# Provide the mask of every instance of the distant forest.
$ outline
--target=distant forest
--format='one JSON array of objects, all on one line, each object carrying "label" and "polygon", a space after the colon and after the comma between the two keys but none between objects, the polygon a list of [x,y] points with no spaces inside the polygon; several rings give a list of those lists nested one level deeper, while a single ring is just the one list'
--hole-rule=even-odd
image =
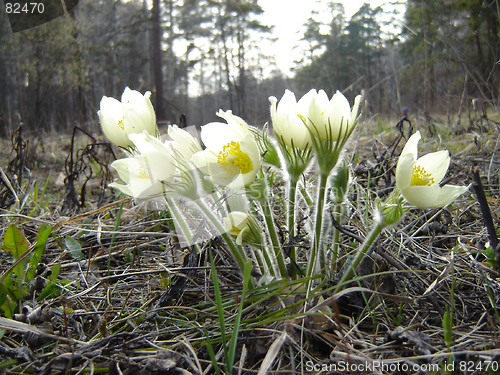
[{"label": "distant forest", "polygon": [[350,19],[346,19],[343,6],[333,1],[321,1],[322,6],[328,5],[329,22],[325,22],[325,13],[313,14],[304,27],[303,41],[307,47],[295,67],[293,77],[286,77],[275,63],[275,56],[267,56],[258,48],[263,39],[273,39],[272,25],[262,24],[262,9],[256,0],[82,0],[69,14],[39,27],[13,34],[2,8],[0,20],[0,136],[8,137],[21,121],[31,131],[65,132],[77,125],[89,131],[97,131],[97,113],[102,95],[119,98],[126,86],[142,92],[150,91],[160,124],[177,123],[184,114],[188,125],[200,125],[216,120],[217,109],[231,110],[252,125],[261,125],[269,120],[269,95],[281,97],[287,87],[300,96],[312,88],[323,89],[331,96],[338,88],[351,100],[361,91],[366,100],[364,110],[372,115],[401,116],[402,108],[409,107],[412,114],[435,113],[448,116],[448,122],[461,122],[460,115],[471,110],[471,103],[498,108],[500,81],[500,6],[498,0],[407,0],[404,15],[391,14],[388,7],[371,7],[367,2]]}]

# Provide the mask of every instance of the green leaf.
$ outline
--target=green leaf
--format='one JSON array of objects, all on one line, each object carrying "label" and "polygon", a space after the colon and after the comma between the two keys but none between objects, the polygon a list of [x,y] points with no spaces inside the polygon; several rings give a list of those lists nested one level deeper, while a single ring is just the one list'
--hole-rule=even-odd
[{"label": "green leaf", "polygon": [[[58,263],[53,266],[51,270],[51,274],[48,276],[49,282],[39,295],[36,301],[41,301],[48,297],[52,298],[60,295],[61,289],[57,282],[57,278],[59,274],[61,264]],[[59,284],[64,285],[70,282],[64,280]]]},{"label": "green leaf", "polygon": [[54,265],[51,270],[51,274],[48,277],[48,278],[51,282],[55,282],[57,279],[57,278],[59,275],[61,265],[62,264],[58,263]]},{"label": "green leaf", "polygon": [[246,294],[251,277],[252,263],[253,262],[249,261],[244,265],[244,273],[243,288],[240,303],[237,314],[230,342],[228,353],[228,363],[227,365],[231,372],[234,363],[240,325],[241,323],[241,318],[244,306]]},{"label": "green leaf", "polygon": [[52,230],[52,226],[47,227],[46,225],[42,224],[39,229],[38,236],[37,234],[35,247],[29,262],[29,268],[27,272],[27,280],[30,281],[34,279],[37,267],[40,261],[42,255],[45,250],[47,240]]},{"label": "green leaf", "polygon": [[12,299],[6,285],[3,285],[6,283],[0,283],[0,307],[1,309],[4,313],[5,317],[9,318],[13,318],[12,317],[17,306],[17,305]]},{"label": "green leaf", "polygon": [[12,252],[15,261],[25,252],[29,249],[30,244],[26,239],[21,231],[13,224],[11,224],[6,231],[4,237],[3,242],[3,246],[6,251]]},{"label": "green leaf", "polygon": [[443,328],[444,340],[448,348],[452,347],[453,341],[453,337],[452,339],[453,331],[453,324],[451,314],[448,307],[447,307],[445,313],[443,317]]},{"label": "green leaf", "polygon": [[79,242],[71,237],[67,236],[65,238],[65,243],[66,247],[70,253],[70,254],[74,259],[78,260],[82,260],[84,259],[84,255],[83,255],[81,246]]},{"label": "green leaf", "polygon": [[[29,242],[26,239],[21,231],[12,223],[7,229],[4,236],[3,242],[3,246],[5,250],[11,252],[15,261],[21,257],[25,252],[27,252],[30,246]],[[25,266],[27,262],[23,260],[14,268],[14,273],[17,277],[17,281],[18,287],[22,284],[25,274],[24,275]]]}]

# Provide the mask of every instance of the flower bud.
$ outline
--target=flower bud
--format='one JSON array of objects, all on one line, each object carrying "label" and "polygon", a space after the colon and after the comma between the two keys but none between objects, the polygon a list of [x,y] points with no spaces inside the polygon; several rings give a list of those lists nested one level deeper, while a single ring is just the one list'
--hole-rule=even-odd
[{"label": "flower bud", "polygon": [[331,177],[331,189],[332,203],[337,204],[341,204],[345,200],[348,190],[350,180],[350,176],[349,165],[345,160],[337,169],[335,174]]}]

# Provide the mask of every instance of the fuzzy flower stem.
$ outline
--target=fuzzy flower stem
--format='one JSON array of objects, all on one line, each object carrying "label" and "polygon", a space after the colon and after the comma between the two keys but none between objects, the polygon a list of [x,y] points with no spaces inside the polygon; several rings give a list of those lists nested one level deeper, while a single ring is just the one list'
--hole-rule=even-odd
[{"label": "fuzzy flower stem", "polygon": [[[295,221],[295,212],[296,192],[298,180],[293,178],[289,180],[288,201],[288,215],[287,219],[288,223],[289,241],[291,241],[295,235],[294,229]],[[296,260],[295,247],[291,245],[289,255],[291,260],[291,264],[294,265]],[[297,270],[292,265],[292,279],[295,279],[297,275]]]},{"label": "fuzzy flower stem", "polygon": [[[333,245],[332,252],[331,267],[332,275],[335,274],[336,264],[337,260],[339,256],[339,248],[340,232],[337,228],[333,228]],[[340,204],[336,204],[338,205],[335,205],[334,215],[334,219],[338,222],[339,222],[341,217],[342,205]]]},{"label": "fuzzy flower stem", "polygon": [[382,231],[387,225],[382,218],[376,222],[371,231],[361,246],[357,251],[355,257],[352,261],[334,290],[334,294],[340,292],[344,288],[346,284],[352,277],[356,269]]},{"label": "fuzzy flower stem", "polygon": [[165,198],[168,205],[170,211],[174,217],[177,225],[179,225],[180,228],[183,234],[186,238],[188,243],[191,243],[192,237],[190,231],[185,222],[181,214],[178,209],[177,205],[173,198],[167,195],[166,194]]},{"label": "fuzzy flower stem", "polygon": [[261,199],[260,201],[263,212],[268,229],[269,234],[275,255],[278,265],[280,272],[282,278],[287,278],[287,272],[280,246],[274,225],[273,217],[271,208],[270,208],[268,199]]},{"label": "fuzzy flower stem", "polygon": [[307,275],[309,277],[313,276],[318,255],[320,255],[321,265],[321,271],[323,271],[324,265],[324,254],[319,254],[320,250],[320,245],[322,236],[323,228],[323,215],[325,196],[326,186],[328,179],[328,173],[320,173],[320,177],[319,184],[317,192],[317,204],[316,213],[315,228],[313,244],[311,255],[308,266]]},{"label": "fuzzy flower stem", "polygon": [[228,246],[242,272],[244,271],[244,266],[247,260],[246,256],[243,251],[241,247],[235,245],[234,241],[221,224],[219,220],[201,199],[197,199],[195,202],[200,209],[205,215],[212,223],[221,235]]},{"label": "fuzzy flower stem", "polygon": [[270,276],[275,276],[275,271],[271,260],[268,253],[261,243],[255,245],[261,252],[264,259],[263,259],[257,254],[256,253],[256,258],[258,262],[261,269],[262,274],[264,275],[266,271],[264,267],[263,261],[265,261],[267,268],[268,272],[272,275]]}]

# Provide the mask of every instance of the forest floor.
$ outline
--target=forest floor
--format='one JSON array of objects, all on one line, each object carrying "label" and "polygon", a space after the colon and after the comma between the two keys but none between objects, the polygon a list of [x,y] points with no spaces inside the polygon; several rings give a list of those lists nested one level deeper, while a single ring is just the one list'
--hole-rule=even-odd
[{"label": "forest floor", "polygon": [[[84,147],[91,139],[80,135],[73,146],[73,163],[69,162],[71,137],[45,138],[44,143],[31,141],[29,133],[21,136],[28,142],[21,161],[11,140],[0,141],[0,166],[5,173],[0,184],[0,232],[4,245],[0,250],[0,301],[21,299],[4,303],[0,321],[0,373],[73,374],[206,374],[227,371],[228,359],[224,357],[220,325],[208,251],[214,255],[224,314],[225,331],[228,339],[241,315],[233,367],[233,374],[298,374],[302,373],[359,374],[500,374],[500,281],[480,206],[472,188],[445,209],[410,209],[402,223],[383,232],[370,258],[359,268],[359,281],[340,295],[333,295],[334,280],[319,292],[308,294],[303,281],[277,281],[246,292],[239,316],[243,280],[222,240],[216,238],[200,245],[199,255],[176,243],[171,220],[159,204],[135,202],[103,187],[111,180],[105,169],[114,156],[103,146]],[[356,248],[369,231],[372,205],[377,193],[394,185],[394,168],[404,142],[397,127],[366,119],[350,146],[355,156],[352,165],[352,188],[341,224],[341,247],[346,254]],[[499,174],[500,170],[499,123],[485,119],[476,119],[466,126],[449,128],[435,119],[411,119],[414,127],[422,132],[421,154],[447,148],[453,157],[447,177],[453,185],[471,185],[473,170],[479,172],[495,227],[500,217]],[[277,197],[275,213],[278,227],[286,214]],[[74,183],[59,179],[61,172],[74,176]],[[213,350],[219,369],[215,370],[209,349]],[[23,172],[20,188],[13,176]],[[404,135],[408,135],[408,122],[404,123]]]}]

